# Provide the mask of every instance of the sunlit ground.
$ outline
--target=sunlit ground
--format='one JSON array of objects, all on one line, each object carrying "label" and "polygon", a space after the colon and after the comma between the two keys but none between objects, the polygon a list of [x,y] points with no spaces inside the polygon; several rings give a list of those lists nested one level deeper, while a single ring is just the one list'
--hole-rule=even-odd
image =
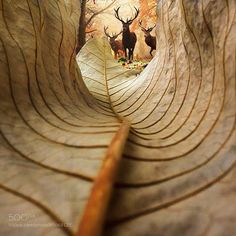
[{"label": "sunlit ground", "polygon": [[144,69],[148,64],[151,60],[152,59],[148,60],[146,59],[138,60],[134,60],[131,62],[127,61],[125,58],[121,58],[118,60],[118,64],[119,63],[123,66],[128,69],[133,69],[141,72],[141,71],[145,70]]}]

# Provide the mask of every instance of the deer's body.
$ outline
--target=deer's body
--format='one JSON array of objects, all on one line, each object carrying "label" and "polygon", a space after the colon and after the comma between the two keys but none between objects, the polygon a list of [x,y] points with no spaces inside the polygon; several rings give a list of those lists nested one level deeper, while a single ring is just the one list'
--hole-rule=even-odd
[{"label": "deer's body", "polygon": [[151,48],[150,51],[150,55],[152,56],[153,49],[154,50],[156,50],[156,37],[149,35],[150,36],[145,36],[145,43]]},{"label": "deer's body", "polygon": [[139,27],[140,26],[142,31],[144,32],[145,42],[151,49],[150,50],[150,55],[153,56],[152,54],[153,50],[156,50],[156,37],[155,37],[151,35],[151,32],[155,27],[156,26],[152,27],[147,28],[147,29],[142,26],[142,21],[140,21],[139,23]]},{"label": "deer's body", "polygon": [[121,54],[124,53],[124,49],[123,45],[122,40],[116,40],[112,41],[114,40],[109,40],[110,44],[111,47],[114,53],[115,57],[116,60],[120,54],[121,52]]},{"label": "deer's body", "polygon": [[121,32],[117,34],[113,34],[112,37],[107,31],[108,27],[104,27],[104,31],[105,35],[109,38],[109,42],[112,50],[113,50],[114,54],[114,58],[117,59],[119,55],[124,53],[124,49],[123,45],[122,40],[118,40],[116,39],[122,32],[121,30]]},{"label": "deer's body", "polygon": [[133,61],[133,55],[135,47],[137,41],[137,37],[135,33],[130,31],[130,29],[129,27],[137,17],[139,13],[139,10],[136,8],[135,7],[136,13],[134,17],[134,18],[127,19],[127,21],[125,21],[119,17],[119,11],[120,7],[115,10],[115,16],[118,20],[122,22],[123,28],[122,41],[125,53],[125,57],[129,59],[130,60],[132,59]]},{"label": "deer's body", "polygon": [[129,28],[126,32],[123,32],[123,36],[122,40],[124,48],[125,54],[126,59],[128,55],[129,60],[133,59],[133,54],[137,40],[137,37],[135,33],[134,32],[130,32]]}]

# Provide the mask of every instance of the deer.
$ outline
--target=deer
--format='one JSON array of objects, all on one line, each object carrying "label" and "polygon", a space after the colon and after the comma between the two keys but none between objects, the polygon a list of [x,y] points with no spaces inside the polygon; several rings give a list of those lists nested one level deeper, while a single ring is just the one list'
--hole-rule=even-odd
[{"label": "deer", "polygon": [[117,40],[117,38],[122,32],[121,30],[121,32],[117,34],[113,33],[111,36],[107,31],[108,29],[109,28],[104,26],[104,31],[105,35],[109,38],[109,42],[112,50],[113,50],[114,54],[114,58],[117,59],[119,55],[124,53],[124,49],[123,45],[122,40]]},{"label": "deer", "polygon": [[142,20],[140,20],[139,23],[139,25],[142,31],[144,32],[145,42],[151,49],[150,51],[150,55],[153,56],[152,54],[153,50],[156,50],[156,37],[152,36],[151,33],[153,29],[154,29],[156,25],[155,25],[152,27],[144,28],[142,25]]},{"label": "deer", "polygon": [[[138,9],[135,7],[134,7],[136,12],[134,17],[132,18],[127,18],[127,19],[125,22],[119,15],[120,6],[116,9],[114,9],[115,13],[115,17],[121,22],[123,27],[122,40],[123,45],[126,59],[127,59],[127,55],[130,62],[131,58],[133,61],[133,55],[135,47],[137,41],[137,37],[135,33],[130,31],[130,26],[137,17],[139,14],[139,9]],[[128,55],[127,53],[128,50]]]}]

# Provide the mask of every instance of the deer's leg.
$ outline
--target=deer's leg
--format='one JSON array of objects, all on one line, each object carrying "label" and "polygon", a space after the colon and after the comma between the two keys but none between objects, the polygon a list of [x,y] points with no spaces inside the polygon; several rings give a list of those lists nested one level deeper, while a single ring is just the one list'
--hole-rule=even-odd
[{"label": "deer's leg", "polygon": [[132,53],[132,49],[129,49],[129,60],[131,60]]},{"label": "deer's leg", "polygon": [[125,57],[127,60],[127,48],[125,48]]},{"label": "deer's leg", "polygon": [[134,48],[131,48],[131,60],[135,59],[134,58],[133,54],[134,52]]},{"label": "deer's leg", "polygon": [[153,49],[153,48],[151,48],[150,53],[151,56],[154,56],[152,55]]}]

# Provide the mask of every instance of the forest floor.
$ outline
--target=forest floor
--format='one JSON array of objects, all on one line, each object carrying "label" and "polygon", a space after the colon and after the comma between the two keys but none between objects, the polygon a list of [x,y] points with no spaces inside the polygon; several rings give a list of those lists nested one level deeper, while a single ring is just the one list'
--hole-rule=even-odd
[{"label": "forest floor", "polygon": [[136,71],[142,72],[146,67],[150,61],[151,60],[135,60],[131,62],[127,61],[125,58],[121,58],[118,60],[118,64],[119,63],[126,68],[129,69],[138,70]]}]

